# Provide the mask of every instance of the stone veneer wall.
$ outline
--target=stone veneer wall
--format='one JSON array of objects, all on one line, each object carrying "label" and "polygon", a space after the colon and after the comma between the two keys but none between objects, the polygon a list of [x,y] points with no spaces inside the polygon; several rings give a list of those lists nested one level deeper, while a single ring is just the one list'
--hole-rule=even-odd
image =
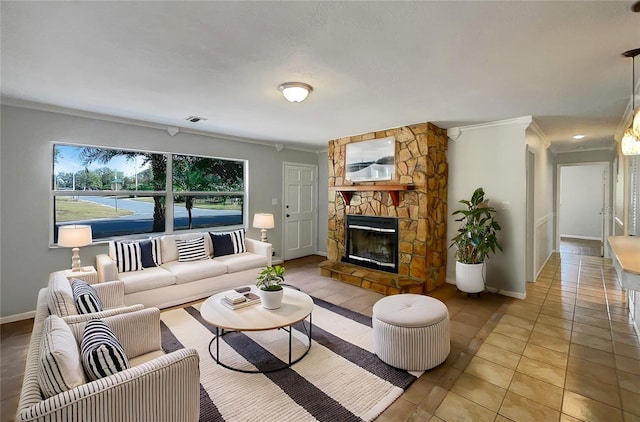
[{"label": "stone veneer wall", "polygon": [[[345,214],[357,214],[375,216],[390,216],[399,218],[399,276],[405,276],[411,279],[426,283],[426,292],[446,283],[446,256],[448,244],[446,239],[448,166],[447,161],[447,131],[429,123],[421,123],[413,125],[334,140],[328,143],[328,187],[350,185],[350,181],[345,181],[345,144],[394,136],[396,144],[396,168],[395,181],[357,183],[361,185],[371,185],[372,191],[354,192],[350,205],[346,205],[339,192],[329,190],[328,255],[329,261],[340,261],[345,252]],[[374,190],[375,186],[386,184],[414,184],[414,190],[401,192],[399,206],[394,206],[388,192]]]}]

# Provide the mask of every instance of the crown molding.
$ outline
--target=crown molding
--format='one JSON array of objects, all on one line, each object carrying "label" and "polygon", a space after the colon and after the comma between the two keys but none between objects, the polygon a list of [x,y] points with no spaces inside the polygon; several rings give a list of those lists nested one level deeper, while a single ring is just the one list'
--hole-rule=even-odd
[{"label": "crown molding", "polygon": [[540,139],[543,143],[545,147],[545,148],[549,149],[551,145],[550,141],[548,139],[542,130],[538,125],[536,121],[532,119],[531,123],[529,127]]},{"label": "crown molding", "polygon": [[160,130],[166,132],[171,136],[175,136],[179,133],[197,135],[212,138],[272,147],[280,151],[286,147],[286,149],[302,151],[305,152],[316,153],[317,149],[311,146],[305,147],[293,144],[286,144],[275,142],[269,142],[200,130],[157,123],[134,119],[102,114],[83,110],[42,103],[23,100],[12,97],[1,96],[0,103],[3,105],[48,112],[111,122]]},{"label": "crown molding", "polygon": [[524,130],[532,124],[533,120],[532,116],[523,116],[516,118],[483,123],[479,124],[470,125],[451,128],[447,129],[447,136],[454,141],[458,139],[461,134],[466,131],[501,126],[512,125],[516,124],[521,126]]}]

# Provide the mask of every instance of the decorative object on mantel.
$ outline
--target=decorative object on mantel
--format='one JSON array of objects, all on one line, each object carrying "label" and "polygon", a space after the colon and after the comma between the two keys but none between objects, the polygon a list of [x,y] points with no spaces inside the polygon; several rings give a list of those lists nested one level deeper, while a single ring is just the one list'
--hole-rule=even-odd
[{"label": "decorative object on mantel", "polygon": [[395,206],[399,206],[399,192],[402,191],[414,190],[416,186],[407,184],[386,184],[382,185],[356,185],[334,186],[329,187],[329,191],[338,191],[347,205],[349,205],[354,192],[367,192],[384,191],[389,192],[392,202]]},{"label": "decorative object on mantel", "polygon": [[393,180],[395,176],[395,137],[384,138],[357,142],[350,143],[346,145],[345,174],[345,180],[357,182],[372,181]]},{"label": "decorative object on mantel", "polygon": [[267,309],[277,309],[281,306],[284,292],[281,284],[284,280],[284,274],[285,270],[284,266],[278,265],[272,266],[264,267],[258,276],[256,285],[259,290],[259,294],[263,307]]},{"label": "decorative object on mantel", "polygon": [[252,227],[261,229],[261,241],[266,242],[268,241],[266,233],[266,229],[272,229],[275,227],[273,214],[265,213],[255,213]]},{"label": "decorative object on mantel", "polygon": [[635,57],[640,54],[640,48],[629,50],[621,54],[625,57],[632,57],[632,120],[630,126],[625,131],[621,140],[621,150],[623,155],[640,155],[640,107],[636,111],[635,106]]},{"label": "decorative object on mantel", "polygon": [[496,249],[503,250],[497,238],[497,233],[501,228],[494,215],[496,210],[488,205],[489,201],[484,199],[484,190],[480,187],[475,190],[470,201],[460,199],[459,203],[466,205],[466,209],[457,210],[452,215],[463,215],[454,221],[462,223],[458,230],[458,235],[453,238],[450,247],[455,245],[457,249],[456,254],[456,285],[459,290],[468,293],[480,293],[485,290],[486,272],[485,260],[490,252],[496,253]]},{"label": "decorative object on mantel", "polygon": [[77,272],[81,271],[81,263],[79,255],[79,247],[85,246],[92,243],[92,230],[90,225],[67,225],[58,227],[58,246],[67,247],[72,247],[72,271]]}]

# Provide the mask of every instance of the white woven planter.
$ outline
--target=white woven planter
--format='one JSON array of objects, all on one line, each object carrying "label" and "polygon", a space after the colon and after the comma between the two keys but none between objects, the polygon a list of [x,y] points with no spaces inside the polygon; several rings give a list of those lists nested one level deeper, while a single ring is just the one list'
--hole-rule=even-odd
[{"label": "white woven planter", "polygon": [[460,291],[468,293],[478,293],[483,292],[485,288],[486,272],[486,267],[485,263],[477,264],[466,264],[456,261],[456,286]]}]

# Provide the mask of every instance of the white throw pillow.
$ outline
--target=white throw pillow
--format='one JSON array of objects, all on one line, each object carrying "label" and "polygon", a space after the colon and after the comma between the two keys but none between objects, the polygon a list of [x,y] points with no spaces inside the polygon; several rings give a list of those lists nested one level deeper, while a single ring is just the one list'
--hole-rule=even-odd
[{"label": "white throw pillow", "polygon": [[54,314],[61,317],[78,314],[75,304],[72,291],[71,286],[68,280],[65,276],[58,274],[51,275],[48,285],[48,292],[47,303],[51,314]]},{"label": "white throw pillow", "polygon": [[86,383],[79,350],[74,336],[68,325],[59,316],[51,315],[44,320],[40,348],[38,379],[44,397],[48,398],[73,388]]}]

